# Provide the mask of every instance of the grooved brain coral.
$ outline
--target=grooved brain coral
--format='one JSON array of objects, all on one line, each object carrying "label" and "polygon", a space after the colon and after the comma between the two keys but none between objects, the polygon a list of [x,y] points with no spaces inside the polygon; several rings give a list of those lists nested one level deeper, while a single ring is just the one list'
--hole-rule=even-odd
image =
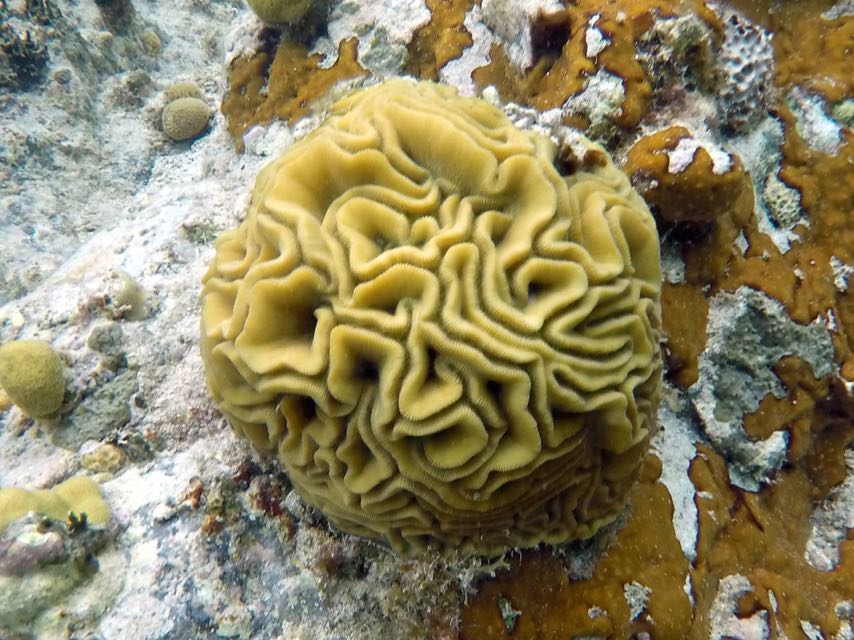
[{"label": "grooved brain coral", "polygon": [[547,138],[515,128],[502,112],[480,100],[462,98],[440,85],[396,80],[349,95],[334,106],[327,122],[259,173],[245,222],[216,241],[216,256],[204,280],[202,347],[209,389],[236,431],[264,450],[275,450],[298,491],[344,530],[385,539],[400,552],[417,551],[427,546],[483,553],[589,536],[619,514],[654,429],[661,379],[658,236],[647,207],[599,147],[579,139],[593,159],[566,177],[555,168],[555,147]]}]

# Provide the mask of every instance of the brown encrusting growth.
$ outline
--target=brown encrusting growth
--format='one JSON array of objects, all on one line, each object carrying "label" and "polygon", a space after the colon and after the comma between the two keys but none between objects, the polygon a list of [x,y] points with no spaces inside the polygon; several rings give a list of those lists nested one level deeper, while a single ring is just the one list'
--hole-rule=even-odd
[{"label": "brown encrusting growth", "polygon": [[[779,178],[799,191],[803,208],[808,215],[809,225],[796,227],[800,239],[793,242],[790,250],[783,255],[751,222],[746,231],[749,248],[744,256],[734,255],[728,263],[696,279],[697,284],[712,284],[712,290],[734,290],[744,284],[760,289],[781,302],[796,322],[806,324],[831,310],[838,321],[833,341],[840,362],[854,347],[854,309],[851,293],[838,291],[835,286],[831,265],[832,257],[846,264],[854,263],[854,229],[848,220],[854,208],[854,141],[850,131],[844,133],[844,140],[835,156],[810,149],[795,129],[793,117],[785,107],[780,107],[779,115],[786,125],[786,138],[783,148],[783,168]],[[710,255],[690,249],[685,251],[686,265],[690,262],[695,265],[694,274],[700,275],[700,263],[707,262]]]},{"label": "brown encrusting growth", "polygon": [[669,380],[683,389],[688,388],[698,380],[698,359],[706,343],[706,323],[709,306],[708,301],[699,288],[685,283],[673,284],[665,282],[662,286],[662,308],[668,311],[662,318],[665,337],[665,345],[664,352],[667,365],[666,374]]},{"label": "brown encrusting growth", "polygon": [[689,164],[678,171],[672,171],[670,155],[682,141],[692,143],[692,136],[685,127],[675,126],[644,136],[629,149],[624,169],[647,201],[661,224],[665,237],[683,247],[687,283],[665,284],[661,293],[667,339],[665,351],[669,367],[667,375],[678,387],[687,388],[698,380],[697,360],[705,345],[705,331],[708,308],[707,295],[703,289],[717,274],[725,272],[736,253],[733,243],[752,217],[754,205],[753,186],[738,157],[730,153],[730,168],[715,174],[712,157],[706,149],[698,145]]},{"label": "brown encrusting growth", "polygon": [[[839,546],[839,562],[832,570],[821,571],[804,559],[814,511],[846,477],[845,451],[854,443],[854,397],[850,390],[854,371],[854,293],[834,282],[832,262],[854,264],[854,227],[849,222],[854,206],[854,143],[850,129],[843,128],[840,146],[834,154],[813,150],[798,132],[784,98],[793,85],[822,94],[831,104],[853,96],[854,80],[848,62],[854,36],[854,16],[828,20],[819,16],[836,4],[831,0],[792,3],[734,0],[732,6],[774,33],[778,95],[773,114],[784,124],[783,167],[778,176],[783,184],[798,191],[805,224],[794,225],[795,240],[784,254],[760,228],[753,214],[753,193],[719,207],[713,223],[683,222],[661,215],[666,241],[677,243],[685,263],[685,282],[662,285],[662,303],[668,378],[683,389],[698,380],[697,361],[705,346],[708,302],[716,293],[749,285],[780,301],[794,321],[807,325],[819,317],[828,321],[841,375],[816,379],[809,364],[796,357],[784,357],[773,367],[785,393],[780,399],[769,394],[743,421],[748,437],[762,439],[781,429],[788,433],[787,462],[771,483],[754,494],[732,486],[722,457],[702,444],[689,470],[700,518],[697,558],[690,569],[694,614],[666,631],[662,624],[669,614],[651,615],[655,623],[644,628],[646,610],[634,624],[628,620],[622,588],[634,579],[651,589],[648,606],[653,606],[656,592],[672,592],[685,578],[671,559],[669,572],[645,579],[610,573],[605,604],[597,603],[608,615],[592,618],[588,595],[602,592],[603,567],[631,566],[636,558],[621,544],[627,531],[645,522],[668,541],[673,534],[669,517],[653,509],[643,494],[660,485],[639,484],[633,493],[631,518],[589,579],[572,580],[566,567],[553,556],[538,552],[523,556],[510,572],[484,583],[463,616],[462,637],[559,638],[597,634],[620,639],[645,630],[654,638],[684,637],[699,640],[710,637],[712,607],[722,578],[740,574],[749,579],[752,588],[738,601],[735,615],[745,618],[764,611],[771,638],[804,637],[803,622],[814,624],[827,639],[839,633],[850,614],[836,605],[854,599],[854,545],[850,528]],[[536,66],[526,77],[512,71],[502,90],[508,98],[524,101],[544,75]],[[645,193],[654,209],[678,213],[697,200],[693,184],[685,189],[689,196],[663,199],[660,186]],[[501,593],[520,613],[513,635],[507,633],[495,601]],[[500,56],[493,56],[492,68],[480,70],[482,81],[494,81],[502,75]],[[626,170],[633,176],[640,165],[655,169],[653,158],[631,157]],[[711,175],[687,172],[699,189]],[[578,91],[577,77],[567,73],[563,87]],[[723,27],[707,14],[701,16],[721,35]],[[566,68],[563,60],[539,64],[547,69]],[[743,232],[746,251],[735,244]],[[664,13],[674,7],[661,2]]]},{"label": "brown encrusting growth", "polygon": [[[744,221],[744,214],[751,216],[752,208],[733,207],[707,234],[694,235],[680,241],[688,285],[707,298],[722,290],[733,291],[744,285],[761,290],[784,305],[792,319],[802,324],[808,324],[818,316],[835,318],[836,329],[831,333],[838,361],[842,363],[854,348],[854,296],[849,290],[837,291],[831,264],[832,258],[848,264],[854,263],[854,228],[846,221],[854,206],[854,144],[850,131],[845,132],[838,152],[833,155],[810,149],[795,129],[793,116],[783,105],[776,112],[785,124],[786,137],[783,147],[783,167],[779,179],[797,190],[809,224],[794,227],[798,236],[787,253],[781,253],[768,236],[760,231],[754,218]],[[733,244],[742,230],[749,248],[742,254]],[[665,324],[669,315],[678,314],[678,307],[670,309],[667,299],[663,304]],[[680,368],[695,369],[696,358],[682,363]],[[688,331],[699,336],[700,324]],[[705,326],[705,317],[696,319]]]},{"label": "brown encrusting growth", "polygon": [[698,559],[691,574],[696,603],[696,615],[691,638],[709,638],[709,612],[720,580],[728,575],[741,574],[750,581],[753,589],[739,600],[739,617],[749,617],[755,612],[763,610],[768,617],[771,638],[803,637],[802,620],[819,626],[827,638],[839,632],[841,621],[835,613],[836,605],[854,597],[854,541],[844,540],[839,546],[841,562],[832,571],[822,571],[809,564],[804,556],[810,531],[810,516],[831,483],[825,477],[828,466],[836,466],[835,482],[844,479],[844,464],[839,464],[846,446],[854,437],[852,423],[831,417],[825,427],[828,431],[818,443],[817,453],[833,460],[820,462],[813,457],[780,472],[777,481],[756,494],[731,487],[724,462],[720,456],[708,447],[700,446],[700,454],[691,462],[690,477],[700,493],[695,499],[699,512]]},{"label": "brown encrusting growth", "polygon": [[814,378],[810,365],[801,359],[793,356],[789,356],[781,359],[774,368],[774,373],[778,377],[786,392],[781,399],[769,394],[762,401],[758,409],[744,418],[745,430],[751,438],[765,439],[775,431],[785,429],[789,432],[790,440],[788,455],[789,461],[796,461],[809,454],[814,444],[813,430],[819,403],[829,395],[833,375],[818,379]]},{"label": "brown encrusting growth", "polygon": [[[585,75],[592,75],[595,71],[595,63],[584,56],[584,38],[585,20],[576,8],[570,7],[561,12],[539,19],[543,27],[534,26],[531,33],[549,34],[549,47],[539,47],[537,41],[533,42],[535,53],[539,54],[531,69],[523,73],[513,67],[506,55],[503,46],[494,43],[490,50],[490,63],[475,70],[472,77],[476,85],[481,89],[489,85],[494,85],[503,99],[534,106],[541,110],[559,107],[570,97],[583,89]],[[567,40],[561,43],[554,40],[555,33],[565,33]],[[584,122],[573,123],[584,127]]]},{"label": "brown encrusting growth", "polygon": [[460,57],[465,49],[473,43],[471,35],[463,24],[466,14],[474,4],[474,0],[427,0],[426,4],[431,14],[430,22],[417,30],[408,46],[409,58],[405,68],[406,73],[423,80],[439,80],[439,70],[449,62]]},{"label": "brown encrusting growth", "polygon": [[[612,638],[628,638],[643,631],[660,638],[684,638],[691,626],[691,605],[683,589],[689,565],[675,536],[671,521],[673,506],[668,490],[658,481],[662,466],[656,457],[649,456],[631,496],[632,515],[595,568],[591,577],[585,580],[570,579],[563,561],[546,551],[531,551],[514,561],[509,572],[503,572],[495,579],[485,583],[462,613],[460,640],[512,638],[516,640],[563,640],[574,637],[598,636]],[[521,613],[512,633],[507,633],[497,602],[502,595]],[[625,596],[624,585],[635,583],[638,590],[650,589],[645,606],[633,613]]]},{"label": "brown encrusting growth", "polygon": [[222,104],[222,112],[227,117],[228,128],[239,151],[243,149],[243,136],[252,126],[268,124],[277,118],[292,124],[302,117],[308,114],[312,101],[323,95],[338,81],[368,74],[356,61],[357,39],[353,38],[340,42],[337,62],[327,69],[320,68],[321,55],[309,54],[304,46],[284,40],[279,43],[272,58],[270,52],[260,51],[249,57],[240,57],[233,62],[229,71],[229,90]]},{"label": "brown encrusting growth", "polygon": [[[532,27],[535,60],[531,68],[521,72],[512,66],[500,45],[493,45],[490,51],[490,63],[474,71],[473,78],[479,89],[494,84],[503,99],[533,106],[540,110],[561,107],[567,99],[582,92],[587,78],[601,68],[622,79],[625,93],[620,114],[615,119],[615,124],[626,129],[634,129],[648,112],[652,98],[651,83],[637,57],[636,43],[652,26],[657,18],[687,14],[691,9],[705,20],[710,13],[700,1],[650,0],[604,3],[598,0],[579,0],[565,4],[563,11],[539,17]],[[586,33],[590,19],[598,15],[595,26],[610,43],[593,59],[586,57]],[[587,124],[582,117],[573,117],[566,123],[584,129]],[[548,35],[548,46],[538,46],[538,39]],[[553,36],[558,33],[565,33],[564,42],[557,42]]]},{"label": "brown encrusting growth", "polygon": [[741,162],[734,154],[730,154],[730,167],[725,171],[716,172],[709,152],[702,146],[696,146],[690,163],[676,171],[671,168],[672,161],[669,153],[676,149],[683,142],[696,145],[690,132],[684,127],[674,126],[643,137],[630,148],[624,169],[629,175],[633,183],[658,217],[668,223],[714,223],[724,216],[731,216],[737,225],[746,223],[752,213],[754,202],[750,178],[745,172]]}]

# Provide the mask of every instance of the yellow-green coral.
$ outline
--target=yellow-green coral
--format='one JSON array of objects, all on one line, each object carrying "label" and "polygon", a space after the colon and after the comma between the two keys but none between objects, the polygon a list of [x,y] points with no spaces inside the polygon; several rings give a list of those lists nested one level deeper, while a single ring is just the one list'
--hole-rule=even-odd
[{"label": "yellow-green coral", "polygon": [[30,416],[39,418],[52,416],[58,411],[62,403],[65,390],[65,383],[62,363],[58,355],[44,342],[33,340],[19,340],[0,345],[0,385],[13,403]]},{"label": "yellow-green coral", "polygon": [[188,97],[204,100],[204,94],[195,82],[185,81],[172,84],[163,91],[164,100],[167,104],[181,98]]},{"label": "yellow-green coral", "polygon": [[120,317],[133,321],[139,321],[145,319],[151,311],[148,301],[146,292],[140,284],[130,274],[120,269],[114,270],[121,282],[120,286],[115,294],[114,301],[118,309]]},{"label": "yellow-green coral", "polygon": [[112,444],[101,444],[95,449],[81,456],[80,462],[82,467],[94,473],[114,473],[123,467],[128,461],[128,457],[124,450]]},{"label": "yellow-green coral", "polygon": [[85,513],[89,523],[99,525],[107,523],[110,517],[109,509],[102,496],[97,483],[85,476],[75,476],[47,490],[43,489],[30,490],[14,487],[0,488],[0,531],[13,522],[31,512],[40,514],[56,520],[65,520],[71,512],[78,516]]},{"label": "yellow-green coral", "polygon": [[306,15],[312,6],[312,0],[247,0],[247,2],[255,14],[264,22],[273,25],[283,24],[297,22]]},{"label": "yellow-green coral", "polygon": [[177,141],[191,140],[199,136],[206,128],[211,114],[210,110],[203,100],[195,97],[188,96],[179,98],[167,104],[162,111],[162,124],[163,130],[170,139]]},{"label": "yellow-green coral", "polygon": [[300,493],[346,530],[385,539],[401,551],[433,546],[483,552],[589,536],[620,512],[653,431],[660,386],[659,254],[656,227],[644,203],[599,147],[578,139],[590,151],[566,177],[556,170],[553,142],[515,127],[502,112],[482,101],[458,97],[450,88],[398,79],[348,96],[333,107],[330,120],[259,174],[245,223],[218,239],[215,259],[205,278],[201,342],[209,389],[234,428],[261,449],[275,450]]}]

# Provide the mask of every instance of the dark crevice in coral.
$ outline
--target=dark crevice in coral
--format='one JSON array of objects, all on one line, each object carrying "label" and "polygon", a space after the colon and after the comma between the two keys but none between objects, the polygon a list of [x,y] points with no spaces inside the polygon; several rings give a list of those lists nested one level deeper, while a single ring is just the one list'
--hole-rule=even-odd
[{"label": "dark crevice in coral", "polygon": [[571,20],[567,11],[546,14],[541,12],[533,22],[530,29],[533,57],[534,62],[545,59],[553,63],[561,54],[563,49],[571,34]]}]

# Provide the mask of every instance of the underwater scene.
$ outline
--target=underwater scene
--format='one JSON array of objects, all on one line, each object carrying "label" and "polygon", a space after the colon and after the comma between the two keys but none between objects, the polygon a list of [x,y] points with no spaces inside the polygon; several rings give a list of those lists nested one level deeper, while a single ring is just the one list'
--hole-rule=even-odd
[{"label": "underwater scene", "polygon": [[0,0],[0,640],[854,640],[854,1],[844,0]]}]

